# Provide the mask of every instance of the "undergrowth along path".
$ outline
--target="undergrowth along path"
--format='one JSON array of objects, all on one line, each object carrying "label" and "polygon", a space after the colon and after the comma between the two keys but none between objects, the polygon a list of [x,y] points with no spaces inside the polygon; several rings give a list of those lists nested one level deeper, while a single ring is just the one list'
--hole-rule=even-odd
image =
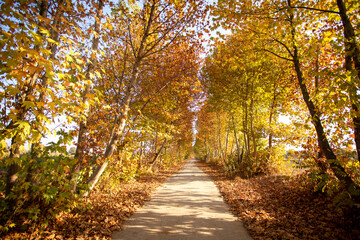
[{"label": "undergrowth along path", "polygon": [[232,240],[248,240],[252,239],[240,221],[228,210],[228,206],[224,203],[216,186],[210,178],[201,170],[195,164],[195,160],[190,160],[181,172],[169,178],[159,190],[154,195],[150,201],[131,218],[124,226],[124,230],[113,234],[113,239],[117,240],[124,239],[140,239],[144,240],[149,239],[180,239],[184,240],[189,239],[204,239],[208,240],[215,239],[219,240],[223,239]]}]

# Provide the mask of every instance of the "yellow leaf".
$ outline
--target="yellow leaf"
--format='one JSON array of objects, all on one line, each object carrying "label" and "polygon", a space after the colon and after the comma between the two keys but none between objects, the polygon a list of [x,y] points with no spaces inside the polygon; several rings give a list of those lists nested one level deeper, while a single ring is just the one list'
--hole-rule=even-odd
[{"label": "yellow leaf", "polygon": [[54,40],[50,38],[45,39],[50,43],[56,44],[57,45],[61,45],[59,43]]},{"label": "yellow leaf", "polygon": [[26,109],[27,109],[35,107],[35,103],[31,101],[24,101],[23,103],[23,107],[24,105]]},{"label": "yellow leaf", "polygon": [[[41,33],[46,35],[49,36],[50,34],[49,30],[44,28],[40,28],[39,30]],[[40,16],[37,16],[43,18],[44,19],[46,19]]]}]

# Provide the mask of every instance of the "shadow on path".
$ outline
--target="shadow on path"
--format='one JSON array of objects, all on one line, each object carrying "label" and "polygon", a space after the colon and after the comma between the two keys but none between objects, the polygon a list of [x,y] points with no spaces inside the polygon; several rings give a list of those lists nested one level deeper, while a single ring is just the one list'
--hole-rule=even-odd
[{"label": "shadow on path", "polygon": [[189,239],[205,239],[209,240],[214,239],[222,240],[241,239],[248,240],[252,239],[242,225],[232,213],[230,213],[227,206],[223,201],[218,190],[212,180],[194,164],[195,160],[191,160],[185,166],[183,170],[166,181],[163,186],[158,190],[147,204],[130,218],[124,227],[124,230],[113,234],[113,239],[134,240],[140,239],[144,240],[149,239],[180,239],[184,240]]}]

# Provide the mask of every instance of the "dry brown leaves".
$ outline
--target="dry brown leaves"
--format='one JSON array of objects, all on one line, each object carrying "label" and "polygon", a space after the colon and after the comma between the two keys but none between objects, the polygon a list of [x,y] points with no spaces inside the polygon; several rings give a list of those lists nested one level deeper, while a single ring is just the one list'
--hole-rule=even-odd
[{"label": "dry brown leaves", "polygon": [[100,191],[96,190],[92,192],[89,198],[84,200],[89,207],[82,210],[75,210],[69,213],[63,213],[54,220],[45,231],[39,232],[35,229],[27,233],[12,233],[4,238],[7,239],[111,239],[112,232],[120,230],[125,220],[131,216],[135,212],[138,207],[144,205],[145,201],[149,200],[152,192],[163,182],[170,176],[182,168],[182,164],[165,171],[160,171],[156,174],[149,176],[145,176],[132,183],[123,183],[119,186],[117,191],[108,192],[104,190]]},{"label": "dry brown leaves", "polygon": [[359,230],[351,227],[350,220],[345,217],[341,212],[337,210],[331,199],[321,194],[314,193],[312,188],[299,177],[288,178],[279,176],[262,176],[246,180],[238,178],[231,180],[226,178],[221,168],[213,166],[209,166],[203,163],[198,163],[199,167],[212,176],[219,188],[225,200],[229,205],[232,211],[239,217],[254,239],[359,239]]}]

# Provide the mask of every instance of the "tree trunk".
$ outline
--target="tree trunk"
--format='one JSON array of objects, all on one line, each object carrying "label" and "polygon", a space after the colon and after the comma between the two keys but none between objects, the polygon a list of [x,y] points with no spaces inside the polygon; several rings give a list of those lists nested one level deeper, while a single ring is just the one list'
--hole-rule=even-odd
[{"label": "tree trunk", "polygon": [[[269,150],[273,149],[272,148],[272,142],[273,134],[271,132],[269,133],[268,144]],[[272,123],[270,122],[269,122],[270,124]]]},{"label": "tree trunk", "polygon": [[240,148],[238,139],[235,125],[234,114],[232,117],[233,122],[234,134],[236,144],[237,152],[238,163],[242,162],[241,161],[240,156]]},{"label": "tree trunk", "polygon": [[[24,145],[24,141],[20,139],[19,134],[16,134],[13,138],[12,136],[10,154],[9,159],[13,159],[13,163],[8,166],[6,177],[5,196],[9,195],[18,178],[18,173],[20,169],[20,166],[18,162],[18,158],[20,157],[20,148]],[[40,76],[39,72],[35,72],[32,77],[29,78],[29,82],[22,93],[17,100],[17,103],[15,107],[16,111],[18,114],[16,120],[19,121],[25,121],[28,111],[23,104],[26,101],[32,101],[28,98],[33,92],[36,82]],[[11,121],[9,125],[5,129],[11,129],[16,128],[16,121]],[[13,205],[11,202],[9,205]]]},{"label": "tree trunk", "polygon": [[253,125],[254,125],[254,105],[253,94],[251,94],[250,112],[250,128],[251,136],[253,144],[253,156],[256,163],[257,161],[257,151],[256,138]]},{"label": "tree trunk", "polygon": [[181,140],[178,140],[177,154],[179,161],[181,157]]},{"label": "tree trunk", "polygon": [[[331,148],[323,127],[322,123],[320,119],[320,114],[319,110],[315,106],[313,102],[310,98],[308,90],[304,80],[299,59],[297,46],[295,43],[295,28],[293,25],[293,20],[294,16],[293,13],[290,13],[290,23],[292,28],[291,32],[293,40],[293,62],[297,77],[298,81],[304,100],[308,108],[314,126],[317,134],[319,145],[325,157],[336,177],[341,181],[342,181],[347,188],[352,187],[356,187],[350,176],[346,173],[345,169],[340,165],[336,156]],[[289,7],[291,7],[290,0],[288,0]]]},{"label": "tree trunk", "polygon": [[[29,79],[29,83],[25,88],[23,94],[18,98],[19,102],[16,107],[18,113],[17,120],[25,120],[27,114],[27,110],[22,106],[24,101],[29,101],[28,96],[32,95],[35,86],[40,77],[40,72],[35,72],[33,76]],[[10,194],[12,188],[15,184],[18,177],[17,174],[20,169],[19,163],[13,162],[9,167],[7,173],[6,180],[5,195]],[[10,158],[18,158],[20,155],[20,148],[22,144],[17,140],[17,136],[13,136],[12,140]],[[59,1],[57,10],[53,18],[54,19],[52,25],[58,30],[59,19],[63,12],[63,5],[64,1]],[[49,5],[48,1],[44,0],[39,3],[40,4],[39,11],[39,15],[47,19],[49,9]],[[48,59],[55,59],[55,55],[57,50],[57,45],[53,43],[47,47],[52,51]],[[38,152],[33,149],[39,149],[39,143],[34,143],[31,147],[31,154],[34,159],[38,158]],[[58,41],[59,37],[59,32],[55,31],[51,29],[50,34],[50,38],[54,40],[54,41]],[[41,83],[44,92],[49,82],[47,78],[44,74],[41,78]],[[31,165],[27,171],[26,181],[31,181],[32,176],[33,172],[33,166]],[[40,95],[38,101],[43,103],[45,100],[45,93],[40,91]],[[15,124],[13,120],[6,129],[11,129],[15,128]],[[38,110],[39,114],[44,112],[44,108],[39,108]],[[43,22],[39,22],[39,26],[45,28]],[[39,46],[35,45],[33,49],[38,50]],[[37,34],[43,35],[38,29]],[[41,133],[41,130],[37,129],[39,133]],[[37,121],[39,121],[37,115],[36,117]],[[13,202],[8,205],[13,205]]]},{"label": "tree trunk", "polygon": [[[343,0],[336,0],[343,27],[344,36],[345,40],[345,65],[346,71],[351,74],[354,65],[354,67],[357,73],[357,84],[360,80],[360,51],[356,40],[356,36],[355,31],[349,18],[347,14],[345,3]],[[359,100],[358,91],[356,85],[350,83],[349,93],[351,101],[351,105],[353,112],[354,137],[357,153],[357,157],[360,161],[360,115],[358,105]]]},{"label": "tree trunk", "polygon": [[153,143],[154,148],[153,150],[155,154],[157,150],[158,133],[157,128],[155,132],[154,145]]},{"label": "tree trunk", "polygon": [[205,160],[204,158],[205,162],[207,162],[207,158],[208,158],[210,153],[208,148],[206,138],[204,142],[205,148]]},{"label": "tree trunk", "polygon": [[[18,178],[17,174],[20,168],[19,164],[15,162],[10,165],[9,165],[6,176],[6,182],[5,195],[7,196],[10,194],[13,187],[15,185]],[[20,157],[20,146],[18,146],[16,138],[14,137],[12,140],[10,154],[9,158],[11,159]],[[11,204],[10,208],[10,209],[14,206]]]},{"label": "tree trunk", "polygon": [[131,99],[132,99],[135,86],[138,79],[139,71],[140,64],[144,56],[143,53],[146,41],[149,36],[150,29],[152,25],[155,10],[156,6],[156,2],[153,2],[145,31],[141,41],[140,46],[138,50],[134,55],[136,56],[131,75],[130,82],[128,86],[127,91],[125,95],[124,101],[121,108],[123,111],[119,119],[119,125],[114,132],[109,141],[105,151],[104,156],[105,162],[95,171],[88,184],[89,186],[89,191],[84,194],[85,198],[94,187],[108,164],[108,158],[111,157],[122,134],[123,133],[130,108]]},{"label": "tree trunk", "polygon": [[166,137],[160,148],[155,155],[153,159],[150,163],[150,168],[154,168],[153,167],[155,163],[159,157],[161,153],[164,148],[166,143],[167,143],[167,139]]},{"label": "tree trunk", "polygon": [[[31,144],[30,155],[31,155],[31,159],[39,159],[40,152],[39,152],[41,147],[39,146],[41,145],[40,141],[35,143]],[[41,83],[42,85],[42,91],[40,93],[38,102],[45,102],[45,92],[48,85],[48,79],[45,74],[44,76],[43,74]],[[44,0],[40,2],[40,13],[39,15],[45,18],[47,18],[49,8],[49,4],[48,1]],[[27,170],[27,175],[25,181],[31,183],[33,179],[34,171],[34,164],[30,163],[30,165],[28,169]],[[52,25],[57,27],[58,29],[58,20],[62,14],[62,10],[59,6],[64,2],[60,1],[58,4],[58,8],[55,16]],[[57,42],[59,39],[59,33],[57,32],[52,32],[50,38]],[[50,59],[55,59],[55,54],[56,50],[57,49],[53,50],[51,44],[47,48],[51,50]],[[44,107],[40,107],[39,106],[38,111],[40,114],[44,114]],[[37,114],[36,119],[38,122],[42,122],[39,118],[39,114]],[[40,128],[41,127],[36,127],[36,130],[40,133],[42,132]],[[38,24],[42,27],[45,27],[43,23],[41,22]],[[55,45],[57,44],[52,44]]]},{"label": "tree trunk", "polygon": [[143,159],[142,161],[143,154],[143,150],[144,152],[143,147],[144,149],[143,142],[141,142],[140,146],[140,150],[138,164],[138,172],[140,170],[142,166],[142,163]]},{"label": "tree trunk", "polygon": [[229,141],[229,131],[228,129],[226,135],[225,150],[225,158],[227,156]]},{"label": "tree trunk", "polygon": [[[75,174],[73,181],[77,182],[77,180],[81,165],[81,157],[84,151],[83,146],[85,139],[89,110],[91,109],[85,109],[84,114],[86,116],[80,118],[80,121],[78,137],[75,155],[74,157],[77,161],[70,176]],[[92,51],[95,52],[98,50],[99,42],[99,37],[101,34],[100,29],[100,25],[102,17],[102,10],[104,6],[104,0],[99,0],[96,12],[96,17],[94,26],[94,30],[96,33],[93,38],[92,47]],[[95,56],[95,58],[90,60],[87,66],[85,77],[86,79],[90,79],[90,75],[93,74],[97,64],[97,60]],[[82,94],[82,102],[86,105],[88,101],[88,95],[90,92],[91,85],[87,84],[83,93]],[[76,184],[75,182],[73,190],[76,191]]]},{"label": "tree trunk", "polygon": [[247,127],[248,115],[247,106],[245,102],[244,107],[244,111],[245,115],[244,113],[243,126],[243,131],[244,139],[246,154],[247,156],[250,151],[250,147],[249,144],[250,146],[248,139],[248,131]]},{"label": "tree trunk", "polygon": [[100,177],[106,168],[108,164],[108,158],[111,157],[122,134],[124,130],[126,123],[127,118],[130,108],[130,103],[133,95],[134,87],[138,77],[138,72],[139,62],[138,62],[134,65],[133,70],[133,72],[130,84],[128,87],[127,93],[126,93],[123,105],[122,106],[123,111],[121,116],[120,117],[119,121],[120,123],[116,130],[112,136],[107,146],[103,157],[105,161],[100,168],[99,166],[94,172],[88,183],[89,187],[89,191],[84,194],[85,197],[88,196],[89,192],[94,188]]},{"label": "tree trunk", "polygon": [[225,162],[224,161],[225,157],[224,156],[222,147],[221,132],[221,118],[219,113],[217,111],[217,116],[219,124],[218,135],[219,152],[220,157],[224,165]]},{"label": "tree trunk", "polygon": [[[11,138],[11,146],[9,159],[14,159],[13,163],[9,165],[7,170],[6,177],[5,196],[7,196],[11,193],[12,189],[16,183],[18,178],[18,173],[20,169],[20,166],[17,159],[20,157],[20,149],[24,142],[20,140],[18,134],[17,134]],[[25,85],[23,89],[20,90],[22,93],[18,95],[17,100],[16,98],[17,104],[15,105],[15,109],[17,113],[16,120],[19,121],[25,121],[28,111],[23,104],[26,101],[33,101],[29,97],[33,93],[36,83],[39,78],[41,72],[37,71],[27,80],[28,84]],[[48,5],[44,0],[40,4],[40,9],[39,14],[42,16],[46,16],[48,9]],[[16,128],[16,121],[12,120],[9,124],[5,129],[12,129]],[[14,201],[8,198],[10,209],[15,205]],[[7,130],[2,130],[1,134],[5,134]],[[38,49],[38,46],[34,46],[34,49]]]},{"label": "tree trunk", "polygon": [[343,0],[336,0],[343,26],[345,40],[345,44],[346,48],[345,47],[346,54],[352,58],[354,65],[355,68],[357,72],[358,80],[360,80],[360,50],[358,46],[357,40],[354,28],[347,14],[345,3]]},{"label": "tree trunk", "polygon": [[319,146],[327,160],[336,177],[340,180],[344,182],[346,186],[350,186],[353,182],[351,178],[345,171],[345,170],[339,163],[336,156],[332,150],[329,143],[326,135],[323,128],[320,118],[320,113],[310,98],[306,85],[305,85],[302,73],[300,69],[300,65],[299,61],[297,57],[297,50],[295,50],[294,59],[294,64],[298,79],[298,82],[305,102],[311,115],[313,124],[315,127],[318,138]]},{"label": "tree trunk", "polygon": [[274,112],[274,110],[276,105],[276,101],[277,93],[276,95],[277,88],[277,84],[278,83],[274,82],[273,89],[274,92],[272,102],[270,107],[269,122],[269,126],[270,130],[268,142],[269,150],[273,149],[272,148],[272,141],[273,137],[272,128],[272,123]]}]

